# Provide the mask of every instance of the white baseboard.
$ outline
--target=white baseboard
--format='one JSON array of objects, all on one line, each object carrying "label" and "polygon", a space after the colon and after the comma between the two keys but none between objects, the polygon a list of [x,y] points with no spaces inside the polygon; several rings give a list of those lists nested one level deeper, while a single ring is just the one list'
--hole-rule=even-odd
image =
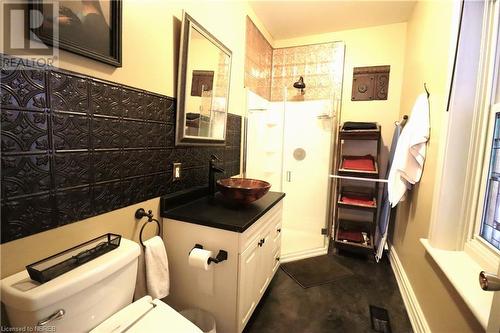
[{"label": "white baseboard", "polygon": [[394,248],[395,247],[390,246],[389,257],[391,265],[393,271],[408,314],[414,333],[426,333],[431,332],[425,317],[418,301],[408,278],[404,269]]},{"label": "white baseboard", "polygon": [[280,260],[281,263],[284,263],[299,260],[317,256],[324,255],[328,253],[328,247],[323,247],[325,248],[321,248],[303,251],[291,253],[289,254],[281,255]]}]

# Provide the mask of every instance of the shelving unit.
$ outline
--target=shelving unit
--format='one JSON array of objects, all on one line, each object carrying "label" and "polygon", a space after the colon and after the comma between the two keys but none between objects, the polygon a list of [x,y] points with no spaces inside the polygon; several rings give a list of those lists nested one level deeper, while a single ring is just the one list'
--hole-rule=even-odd
[{"label": "shelving unit", "polygon": [[[336,190],[337,195],[334,212],[334,240],[336,248],[357,252],[371,253],[374,248],[373,240],[378,213],[378,204],[377,200],[380,183],[338,178]],[[336,174],[340,176],[379,179],[379,160],[381,145],[381,127],[377,124],[375,129],[351,130],[343,130],[343,126],[339,127],[338,137]],[[375,143],[370,154],[353,155],[352,151],[356,151],[356,145],[362,142],[371,142]],[[343,153],[349,145],[349,155]],[[363,149],[368,149],[369,144],[365,144]]]}]

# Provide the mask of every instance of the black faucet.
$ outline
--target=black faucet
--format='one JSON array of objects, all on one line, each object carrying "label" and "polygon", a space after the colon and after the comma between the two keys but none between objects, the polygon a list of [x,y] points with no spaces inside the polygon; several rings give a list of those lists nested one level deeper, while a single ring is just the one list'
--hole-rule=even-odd
[{"label": "black faucet", "polygon": [[209,194],[213,196],[215,193],[215,173],[224,173],[224,169],[221,168],[216,166],[215,163],[219,160],[217,156],[213,154],[212,153],[209,163]]}]

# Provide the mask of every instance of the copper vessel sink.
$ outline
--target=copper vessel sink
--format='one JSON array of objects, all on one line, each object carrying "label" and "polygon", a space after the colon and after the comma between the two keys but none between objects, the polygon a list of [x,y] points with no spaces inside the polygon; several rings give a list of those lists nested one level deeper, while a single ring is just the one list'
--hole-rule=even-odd
[{"label": "copper vessel sink", "polygon": [[221,179],[216,182],[217,189],[221,192],[223,196],[235,202],[243,204],[248,204],[259,199],[265,195],[269,190],[271,188],[271,184],[265,181],[253,179],[243,178],[228,178],[226,179]]}]

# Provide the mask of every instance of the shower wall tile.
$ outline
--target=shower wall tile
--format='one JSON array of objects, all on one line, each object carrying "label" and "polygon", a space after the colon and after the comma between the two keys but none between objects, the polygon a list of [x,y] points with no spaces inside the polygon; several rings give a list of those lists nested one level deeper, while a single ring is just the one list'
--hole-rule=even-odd
[{"label": "shower wall tile", "polygon": [[[49,70],[35,68],[19,67],[16,71],[1,71],[0,101],[1,105],[1,177],[2,243],[14,240],[166,194],[196,186],[208,185],[208,163],[211,153],[219,156],[221,165],[226,171],[224,178],[240,173],[241,116],[228,114],[226,147],[175,147],[175,128],[176,104],[173,98],[54,68]],[[182,175],[179,181],[172,182],[172,165],[175,161],[182,163]]]},{"label": "shower wall tile", "polygon": [[247,17],[246,26],[246,48],[245,71],[245,87],[262,97],[268,100],[270,99],[271,79],[271,75],[273,51],[271,46],[249,17]]},{"label": "shower wall tile", "polygon": [[[326,43],[278,49],[273,50],[272,70],[271,101],[283,101],[285,98],[285,89],[287,99],[293,101],[332,99],[339,99],[341,95],[341,86],[343,70],[343,62],[344,56],[343,47],[338,43]],[[303,96],[293,85],[302,75],[306,86],[305,93]]]}]

